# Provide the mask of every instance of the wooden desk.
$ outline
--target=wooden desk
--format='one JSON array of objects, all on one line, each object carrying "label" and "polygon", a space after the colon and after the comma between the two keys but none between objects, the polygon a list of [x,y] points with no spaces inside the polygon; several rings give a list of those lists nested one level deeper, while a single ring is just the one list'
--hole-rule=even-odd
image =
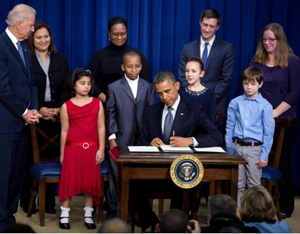
[{"label": "wooden desk", "polygon": [[[119,164],[120,174],[118,188],[118,195],[119,217],[127,222],[128,203],[129,197],[129,180],[140,179],[146,180],[153,179],[169,179],[171,184],[172,182],[170,176],[170,166],[175,158],[183,154],[165,153],[130,153],[127,148],[119,148],[120,156],[117,160]],[[210,153],[194,153],[193,155],[200,159],[204,167],[204,175],[202,181],[214,184],[216,180],[227,180],[231,181],[231,195],[236,201],[237,197],[238,167],[239,164],[246,164],[246,161],[235,151],[231,148],[228,148],[226,154]],[[210,195],[215,195],[214,186],[210,186]]]}]

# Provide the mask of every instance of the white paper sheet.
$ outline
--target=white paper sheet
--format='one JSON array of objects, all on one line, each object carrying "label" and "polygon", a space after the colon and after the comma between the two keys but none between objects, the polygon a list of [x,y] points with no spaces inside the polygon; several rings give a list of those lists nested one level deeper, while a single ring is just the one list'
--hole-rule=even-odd
[{"label": "white paper sheet", "polygon": [[159,147],[165,152],[182,152],[193,153],[192,149],[189,147],[173,147],[170,145],[164,145]]},{"label": "white paper sheet", "polygon": [[158,148],[157,147],[149,146],[128,146],[129,151],[132,152],[160,152]]},{"label": "white paper sheet", "polygon": [[220,147],[213,147],[197,148],[195,146],[194,150],[197,152],[204,152],[219,153],[227,153]]}]

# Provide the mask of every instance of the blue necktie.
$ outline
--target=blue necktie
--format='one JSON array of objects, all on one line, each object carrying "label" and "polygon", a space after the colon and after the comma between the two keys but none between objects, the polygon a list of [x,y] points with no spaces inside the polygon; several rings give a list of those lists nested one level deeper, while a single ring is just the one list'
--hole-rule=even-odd
[{"label": "blue necktie", "polygon": [[204,65],[205,67],[206,63],[208,56],[208,48],[207,48],[209,43],[207,41],[205,44],[205,47],[203,51],[202,58]]},{"label": "blue necktie", "polygon": [[21,46],[20,41],[17,42],[18,51],[23,62],[25,67],[26,67],[26,63],[25,58],[22,47]]},{"label": "blue necktie", "polygon": [[165,118],[164,127],[163,138],[164,136],[164,142],[165,144],[169,144],[169,141],[171,133],[173,122],[173,116],[171,112],[173,108],[172,107],[168,107],[167,112],[168,110],[168,112]]}]

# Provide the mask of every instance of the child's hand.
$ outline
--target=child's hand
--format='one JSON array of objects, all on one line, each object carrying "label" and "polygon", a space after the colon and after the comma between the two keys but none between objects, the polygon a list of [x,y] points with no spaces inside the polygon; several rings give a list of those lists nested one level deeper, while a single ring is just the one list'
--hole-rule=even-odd
[{"label": "child's hand", "polygon": [[255,164],[256,164],[259,169],[260,169],[267,166],[268,162],[261,159],[258,159]]},{"label": "child's hand", "polygon": [[98,150],[96,154],[96,166],[98,163],[98,165],[103,161],[105,157],[104,156],[104,151],[102,150]]},{"label": "child's hand", "polygon": [[62,165],[64,157],[64,156],[65,155],[61,153],[60,156],[60,161]]}]

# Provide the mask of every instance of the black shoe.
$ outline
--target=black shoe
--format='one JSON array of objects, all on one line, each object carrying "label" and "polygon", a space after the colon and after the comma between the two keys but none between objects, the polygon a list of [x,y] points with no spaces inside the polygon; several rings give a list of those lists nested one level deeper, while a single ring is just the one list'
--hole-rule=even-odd
[{"label": "black shoe", "polygon": [[[96,229],[96,224],[95,226],[94,220],[93,223],[90,223],[84,222],[87,229]],[[83,217],[86,218],[91,218],[93,220],[92,217]]]},{"label": "black shoe", "polygon": [[60,220],[64,218],[70,218],[68,217],[60,217],[59,220],[59,225],[60,229],[70,229],[70,224],[68,223],[61,223]]},{"label": "black shoe", "polygon": [[46,213],[51,214],[55,214],[56,212],[55,208],[53,207],[49,208],[46,208],[45,211]]}]

